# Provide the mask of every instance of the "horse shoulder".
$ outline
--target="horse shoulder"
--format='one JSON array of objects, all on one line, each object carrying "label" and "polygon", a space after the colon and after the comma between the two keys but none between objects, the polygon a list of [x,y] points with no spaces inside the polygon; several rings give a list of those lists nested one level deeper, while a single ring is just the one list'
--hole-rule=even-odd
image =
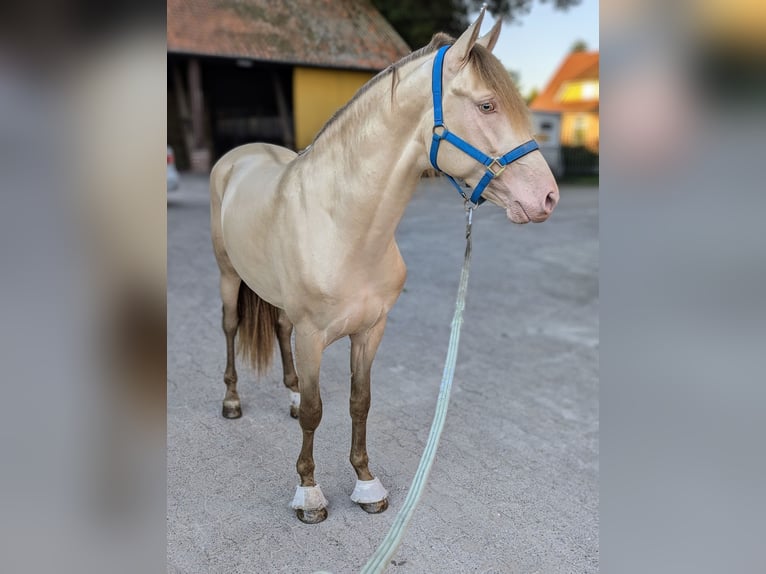
[{"label": "horse shoulder", "polygon": [[396,287],[396,295],[397,299],[402,289],[403,289],[407,274],[407,268],[398,246],[397,242],[393,240],[389,249],[388,259],[389,261],[391,278]]},{"label": "horse shoulder", "polygon": [[385,254],[377,266],[376,273],[369,275],[375,277],[376,289],[384,305],[386,313],[388,312],[400,295],[406,280],[407,270],[406,265],[395,240],[393,240],[390,245]]}]

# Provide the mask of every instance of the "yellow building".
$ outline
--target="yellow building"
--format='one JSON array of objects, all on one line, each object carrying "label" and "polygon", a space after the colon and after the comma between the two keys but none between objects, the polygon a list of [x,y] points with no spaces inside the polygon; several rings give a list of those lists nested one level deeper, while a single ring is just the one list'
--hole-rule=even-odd
[{"label": "yellow building", "polygon": [[293,102],[296,148],[301,149],[307,147],[327,120],[341,107],[350,100],[360,87],[373,77],[373,73],[362,71],[299,67],[293,67]]},{"label": "yellow building", "polygon": [[274,143],[298,150],[307,146],[327,120],[354,95],[359,88],[379,71],[409,53],[410,49],[370,2],[359,0],[340,0],[329,2],[318,0],[220,0],[216,2],[199,2],[192,0],[167,0],[168,74],[168,142],[175,150],[178,165],[204,171],[219,157],[237,145],[258,141]]}]

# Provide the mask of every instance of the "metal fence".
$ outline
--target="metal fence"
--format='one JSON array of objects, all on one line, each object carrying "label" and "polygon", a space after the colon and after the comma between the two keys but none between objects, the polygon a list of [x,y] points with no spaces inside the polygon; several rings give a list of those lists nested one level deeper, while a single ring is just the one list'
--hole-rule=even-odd
[{"label": "metal fence", "polygon": [[575,124],[566,133],[562,133],[561,141],[564,142],[561,147],[561,157],[564,176],[599,175],[599,140],[598,131],[588,131]]},{"label": "metal fence", "polygon": [[599,154],[584,146],[562,146],[561,151],[561,155],[563,166],[563,172],[564,176],[572,176],[595,175],[599,175]]}]

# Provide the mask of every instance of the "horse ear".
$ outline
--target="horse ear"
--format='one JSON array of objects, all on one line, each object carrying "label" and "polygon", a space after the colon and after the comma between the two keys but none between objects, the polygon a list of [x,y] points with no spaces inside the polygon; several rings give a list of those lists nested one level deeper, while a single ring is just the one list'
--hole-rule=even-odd
[{"label": "horse ear", "polygon": [[489,51],[491,52],[495,46],[499,37],[502,22],[502,18],[498,18],[497,20],[489,32],[485,35],[480,38],[475,42],[485,47]]},{"label": "horse ear", "polygon": [[474,23],[467,28],[461,35],[449,50],[446,55],[451,64],[459,66],[466,60],[471,49],[476,42],[479,34],[482,21],[486,10],[485,6],[483,6],[478,17]]}]

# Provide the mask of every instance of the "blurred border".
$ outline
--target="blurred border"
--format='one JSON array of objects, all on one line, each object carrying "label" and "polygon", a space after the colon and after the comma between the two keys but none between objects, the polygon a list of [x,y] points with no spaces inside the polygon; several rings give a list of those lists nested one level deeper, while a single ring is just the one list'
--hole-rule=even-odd
[{"label": "blurred border", "polygon": [[[601,48],[601,451],[601,563],[603,572],[766,572],[761,522],[764,509],[764,362],[766,246],[763,235],[766,73],[766,10],[755,0],[686,0],[674,3],[603,0]],[[0,487],[0,569],[9,572],[146,572],[165,569],[164,385],[165,375],[165,21],[164,4],[36,2],[4,6],[0,47],[0,252],[3,266],[0,359],[4,369],[0,430],[3,466]]]},{"label": "blurred border", "polygon": [[764,171],[766,119],[766,9],[754,1],[688,0],[674,3],[603,0],[601,6],[601,111],[600,264],[601,562],[602,571],[624,573],[669,572],[766,572],[766,555],[762,552],[763,478],[766,467],[763,445],[766,389],[763,384],[764,363],[766,268]]},{"label": "blurred border", "polygon": [[2,264],[0,354],[4,377],[0,439],[3,471],[0,475],[0,570],[7,572],[145,572],[165,570],[165,395],[166,354],[165,286],[166,268],[166,68],[164,3],[12,2],[2,9],[0,51],[0,254]]}]

